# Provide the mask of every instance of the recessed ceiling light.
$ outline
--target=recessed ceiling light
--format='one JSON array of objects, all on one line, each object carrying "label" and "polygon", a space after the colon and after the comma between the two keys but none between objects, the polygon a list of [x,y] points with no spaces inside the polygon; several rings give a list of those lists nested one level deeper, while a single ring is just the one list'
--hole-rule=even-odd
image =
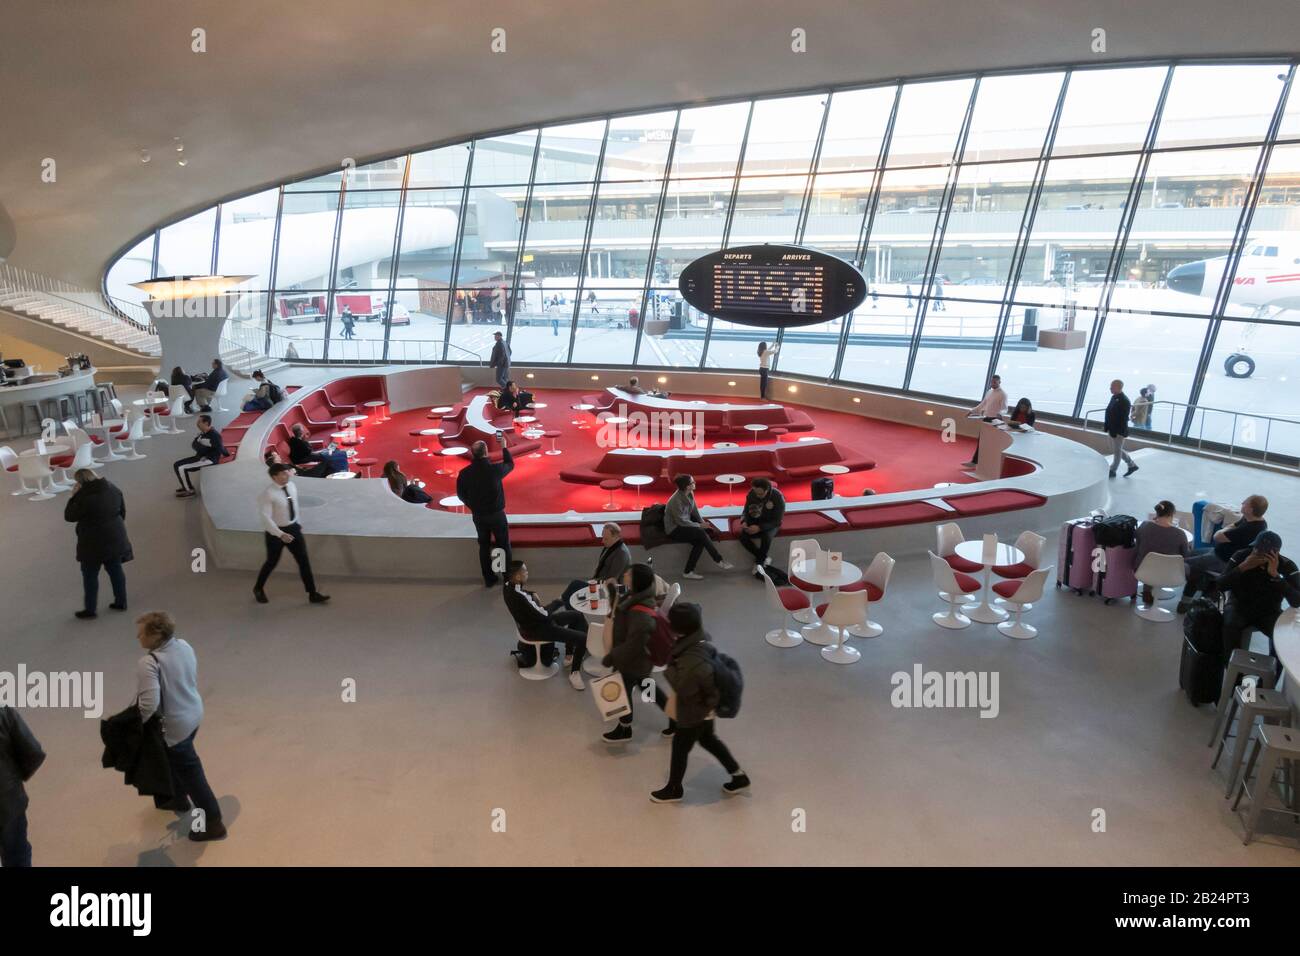
[{"label": "recessed ceiling light", "polygon": [[177,159],[177,164],[182,167],[187,166],[188,160],[183,156]]},{"label": "recessed ceiling light", "polygon": [[659,376],[657,380],[659,384],[667,384],[668,380],[667,376]]},{"label": "recessed ceiling light", "polygon": [[140,160],[142,164],[148,164],[151,160],[151,152],[147,149],[140,149]]},{"label": "recessed ceiling light", "polygon": [[728,386],[735,387],[737,383],[735,382],[737,381],[728,381]]},{"label": "recessed ceiling light", "polygon": [[592,381],[597,381],[599,380],[599,376],[594,374],[590,377]]},{"label": "recessed ceiling light", "polygon": [[533,375],[535,374],[530,372],[531,373],[526,373],[526,378],[528,379],[532,379],[536,376]]},{"label": "recessed ceiling light", "polygon": [[926,409],[924,413],[928,416],[933,416],[935,412],[931,409]]},{"label": "recessed ceiling light", "polygon": [[856,396],[852,399],[854,403],[860,404],[861,402],[861,398]]},{"label": "recessed ceiling light", "polygon": [[789,385],[788,388],[788,392],[795,393],[799,390],[797,385]]}]

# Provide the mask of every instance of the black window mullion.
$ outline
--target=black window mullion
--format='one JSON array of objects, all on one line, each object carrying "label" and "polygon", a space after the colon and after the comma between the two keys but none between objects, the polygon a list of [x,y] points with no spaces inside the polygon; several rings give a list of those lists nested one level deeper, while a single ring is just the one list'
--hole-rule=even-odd
[{"label": "black window mullion", "polygon": [[213,233],[211,257],[209,275],[218,275],[219,247],[222,212],[225,203],[217,203],[216,208]]},{"label": "black window mullion", "polygon": [[[827,127],[833,94],[828,90],[825,95],[824,110],[811,158],[794,237],[794,245],[802,245],[805,238],[807,223],[816,181],[818,164],[824,143],[824,138]],[[781,349],[783,343],[785,327],[777,329],[775,344],[777,350],[776,359],[772,371],[779,371]],[[828,372],[827,381],[830,377]]]},{"label": "black window mullion", "polygon": [[412,158],[412,154],[407,153],[399,196],[392,251],[390,274],[390,280],[388,284],[382,357],[383,362],[389,361],[389,346],[395,302],[397,274],[398,274],[401,238],[403,233],[407,191]]},{"label": "black window mullion", "polygon": [[1250,228],[1285,111],[1295,72],[1294,61],[1287,71],[1280,96],[1271,120],[1265,145],[1261,148],[1252,182],[1248,188],[1212,310],[1203,346],[1195,368],[1180,436],[1185,437],[1189,434],[1205,378],[1230,299],[1241,257],[1248,240]]},{"label": "black window mullion", "polygon": [[265,345],[264,350],[269,355],[271,344],[271,331],[274,319],[276,298],[276,276],[278,269],[278,260],[285,193],[284,186],[278,189],[277,210],[273,231],[271,255],[267,280],[267,304]]},{"label": "black window mullion", "polygon": [[576,340],[576,332],[581,305],[581,295],[588,270],[588,261],[600,186],[600,179],[605,158],[610,130],[610,122],[608,117],[605,122],[604,133],[597,161],[595,174],[592,183],[592,190],[579,264],[579,269],[575,291],[575,309],[571,324],[569,343],[565,358],[566,364],[571,362]]},{"label": "black window mullion", "polygon": [[[895,88],[895,95],[876,161],[873,184],[863,216],[854,262],[860,270],[865,267],[865,256],[878,207],[884,174],[885,161],[892,142],[892,137],[900,103],[903,85],[899,83]],[[845,317],[831,378],[838,380],[842,373],[842,366],[856,313],[856,310]]]},{"label": "black window mullion", "polygon": [[465,226],[468,204],[468,198],[476,149],[476,141],[471,140],[469,146],[469,155],[463,180],[461,201],[459,207],[456,241],[453,250],[451,271],[449,276],[444,326],[444,339],[442,351],[442,362],[446,362],[448,358],[452,318],[454,311],[462,249],[465,233]]},{"label": "black window mullion", "polygon": [[1167,69],[1165,80],[1155,105],[1147,133],[1127,196],[1126,203],[1108,264],[1102,289],[1093,323],[1093,328],[1086,347],[1072,417],[1079,418],[1102,337],[1119,270],[1122,265],[1132,227],[1136,217],[1138,204],[1160,125],[1164,107],[1172,82],[1175,67],[1172,63]]},{"label": "black window mullion", "polygon": [[904,390],[908,389],[919,350],[924,323],[928,313],[929,295],[927,291],[933,288],[933,269],[938,267],[939,257],[955,197],[956,187],[961,168],[960,160],[963,155],[972,122],[974,108],[979,91],[981,76],[976,76],[958,135],[941,202],[940,211],[936,221],[922,276],[922,287],[902,386]]},{"label": "black window mullion", "polygon": [[654,271],[662,224],[667,192],[676,149],[677,137],[680,130],[681,110],[677,110],[673,133],[666,160],[659,201],[650,240],[647,263],[646,279],[643,285],[643,291],[631,362],[633,367],[637,365],[645,325],[650,291],[654,283]]},{"label": "black window mullion", "polygon": [[521,232],[515,255],[516,262],[508,299],[505,304],[503,319],[506,327],[503,333],[504,338],[508,346],[512,337],[514,320],[514,306],[517,296],[523,264],[522,259],[526,249],[528,229],[531,217],[531,204],[534,191],[536,172],[540,156],[540,145],[543,129],[539,127],[533,153],[531,168],[523,206],[524,213],[521,222]]},{"label": "black window mullion", "polygon": [[1028,253],[1037,210],[1045,185],[1056,135],[1068,90],[1071,74],[1068,70],[1064,75],[1052,116],[1049,123],[1022,219],[1001,306],[998,322],[986,372],[985,381],[989,381],[995,373],[1010,322],[1016,293]]},{"label": "black window mullion", "polygon": [[328,362],[329,356],[330,335],[336,294],[336,275],[341,232],[341,226],[346,200],[348,178],[346,174],[341,177],[337,200],[336,221],[333,234],[333,242],[327,276],[327,298],[322,361]]},{"label": "black window mullion", "polygon": [[[751,100],[736,165],[729,204],[723,227],[720,249],[727,248],[735,211],[739,188],[756,101]],[[715,318],[711,314],[707,325],[698,368],[702,370],[705,368]]]}]

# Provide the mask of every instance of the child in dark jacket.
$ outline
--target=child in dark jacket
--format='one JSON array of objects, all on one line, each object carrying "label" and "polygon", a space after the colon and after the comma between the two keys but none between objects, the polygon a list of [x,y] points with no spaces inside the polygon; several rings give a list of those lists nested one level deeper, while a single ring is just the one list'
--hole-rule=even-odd
[{"label": "child in dark jacket", "polygon": [[668,615],[669,626],[677,637],[664,675],[674,692],[669,704],[669,716],[675,720],[669,782],[664,787],[650,794],[651,801],[659,803],[680,801],[684,795],[683,781],[691,749],[697,742],[720,762],[732,777],[722,788],[725,795],[733,795],[748,788],[750,781],[724,743],[715,735],[713,715],[721,697],[715,680],[715,651],[702,625],[702,612],[697,604],[683,602],[674,605]]}]

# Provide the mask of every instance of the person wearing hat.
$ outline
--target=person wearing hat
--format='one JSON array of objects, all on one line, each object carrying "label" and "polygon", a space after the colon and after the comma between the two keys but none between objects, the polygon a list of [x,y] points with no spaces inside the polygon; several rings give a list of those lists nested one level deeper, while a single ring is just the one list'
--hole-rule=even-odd
[{"label": "person wearing hat", "polygon": [[1292,607],[1300,607],[1300,570],[1294,562],[1280,553],[1282,542],[1281,536],[1271,530],[1258,534],[1251,547],[1235,552],[1217,583],[1219,588],[1230,595],[1224,613],[1223,634],[1225,655],[1243,644],[1251,630],[1259,630],[1269,638],[1269,655],[1274,655],[1273,634],[1284,600]]}]

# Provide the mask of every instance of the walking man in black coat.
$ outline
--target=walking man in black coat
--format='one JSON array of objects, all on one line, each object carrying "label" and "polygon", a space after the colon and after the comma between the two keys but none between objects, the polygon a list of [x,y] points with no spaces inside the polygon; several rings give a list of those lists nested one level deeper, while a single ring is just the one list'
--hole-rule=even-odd
[{"label": "walking man in black coat", "polygon": [[504,389],[510,379],[510,364],[511,356],[509,346],[504,340],[501,332],[494,332],[494,345],[491,353],[489,365],[495,372],[495,380],[498,386]]},{"label": "walking man in black coat", "polygon": [[511,557],[504,491],[502,479],[514,469],[513,457],[502,441],[502,435],[499,431],[497,436],[502,452],[502,460],[499,464],[491,462],[486,443],[482,441],[475,442],[471,448],[471,462],[457,475],[456,494],[471,513],[477,533],[480,564],[485,587],[493,587],[499,580],[493,564],[493,542],[503,553],[502,571],[508,567]]},{"label": "walking man in black coat", "polygon": [[123,564],[133,559],[132,547],[126,532],[124,498],[120,490],[90,469],[79,469],[74,475],[76,482],[73,492],[65,507],[65,521],[76,523],[77,546],[76,557],[81,566],[84,596],[83,610],[76,612],[77,619],[94,619],[97,615],[98,577],[101,567],[106,570],[112,587],[114,599],[109,607],[120,612],[127,609],[127,595]]},{"label": "walking man in black coat", "polygon": [[31,867],[32,850],[27,834],[28,826],[27,816],[28,798],[23,784],[31,778],[47,757],[17,709],[0,706],[0,867]]},{"label": "walking man in black coat", "polygon": [[1105,411],[1104,423],[1105,431],[1111,439],[1113,452],[1109,473],[1109,477],[1115,477],[1121,458],[1128,467],[1124,476],[1128,477],[1138,470],[1138,466],[1124,449],[1124,443],[1127,435],[1131,403],[1123,391],[1123,381],[1115,380],[1110,384],[1111,398]]}]

